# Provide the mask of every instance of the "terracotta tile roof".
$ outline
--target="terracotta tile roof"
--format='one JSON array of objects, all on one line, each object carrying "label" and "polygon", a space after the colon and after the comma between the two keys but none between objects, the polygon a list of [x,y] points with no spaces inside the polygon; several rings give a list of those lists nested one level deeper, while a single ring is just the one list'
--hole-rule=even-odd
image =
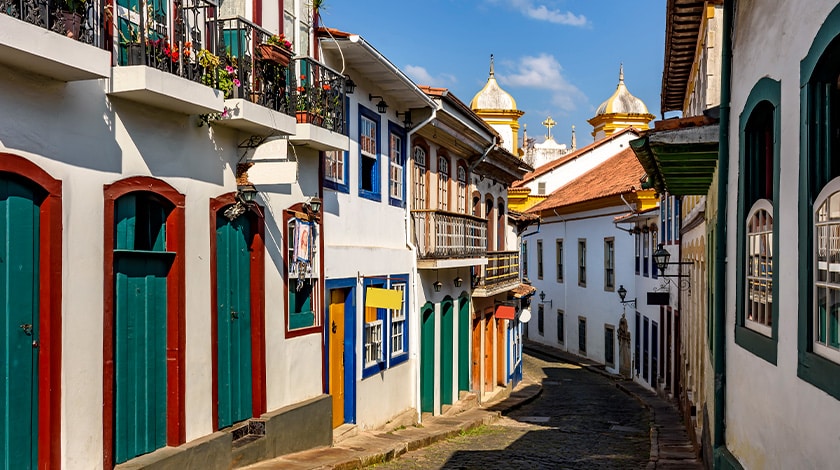
[{"label": "terracotta tile roof", "polygon": [[543,210],[561,207],[634,191],[641,188],[640,179],[646,174],[632,149],[628,147],[595,168],[555,191],[543,201],[531,208],[526,212],[537,213]]},{"label": "terracotta tile roof", "polygon": [[513,183],[512,187],[519,187],[552,170],[590,151],[595,148],[612,140],[628,132],[633,132],[638,135],[640,131],[632,127],[628,127],[619,131],[606,138],[600,140],[581,148],[558,159],[547,163],[537,168],[532,172],[526,174],[522,180]]},{"label": "terracotta tile roof", "polygon": [[521,298],[526,296],[535,293],[537,289],[530,285],[521,283],[514,288],[510,290],[515,298]]},{"label": "terracotta tile roof", "polygon": [[320,27],[317,30],[318,37],[329,37],[331,36],[337,38],[348,38],[353,34],[351,33],[332,28]]}]

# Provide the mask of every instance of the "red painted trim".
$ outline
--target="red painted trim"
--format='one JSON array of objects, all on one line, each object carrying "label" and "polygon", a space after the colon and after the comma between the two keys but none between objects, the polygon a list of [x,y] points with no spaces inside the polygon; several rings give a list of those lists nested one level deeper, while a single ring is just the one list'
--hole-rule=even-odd
[{"label": "red painted trim", "polygon": [[[251,271],[251,282],[250,291],[252,319],[251,323],[252,385],[252,415],[257,418],[267,411],[266,382],[265,314],[265,269],[264,218],[259,215],[258,211],[250,211],[247,215],[250,221],[255,235],[250,247],[251,255],[250,265]],[[211,306],[210,317],[211,321],[212,387],[212,424],[214,430],[218,430],[218,322],[216,311],[218,300],[216,287],[218,280],[216,234],[216,218],[218,213],[235,202],[235,193],[228,193],[210,200],[210,242]]]},{"label": "red painted trim", "polygon": [[0,152],[0,172],[18,175],[40,186],[47,194],[40,204],[41,227],[39,237],[40,254],[39,269],[39,304],[38,397],[37,423],[38,467],[60,469],[61,393],[62,312],[62,235],[63,231],[62,210],[62,183],[28,160],[16,155]]},{"label": "red painted trim", "polygon": [[[262,27],[262,0],[253,0],[252,4],[253,12],[253,22],[258,25]],[[283,1],[279,2],[279,6],[281,13],[281,20],[282,22],[283,5]]]},{"label": "red painted trim", "polygon": [[[288,237],[288,224],[290,219],[294,218],[294,212],[304,213],[303,203],[296,203],[283,211],[281,232],[285,243],[282,247],[283,258],[284,262],[282,270],[284,289],[283,295],[285,308],[284,310],[285,324],[285,339],[293,338],[316,333],[320,333],[323,337],[322,317],[318,315],[318,321],[314,327],[291,330],[289,330],[289,295],[288,262],[287,258],[288,242],[284,237]],[[323,284],[323,235],[320,231],[323,225],[320,218],[314,220],[318,223],[319,246],[321,250],[319,272],[318,276],[319,280],[317,288],[318,292],[314,292],[312,296],[322,300]]]},{"label": "red painted trim", "polygon": [[184,196],[166,182],[152,177],[139,176],[127,178],[104,186],[104,294],[103,317],[103,460],[105,469],[114,467],[113,455],[115,419],[114,402],[114,297],[114,203],[120,197],[129,193],[139,191],[151,192],[166,199],[173,206],[166,221],[166,249],[175,253],[175,258],[167,279],[167,419],[167,445],[175,447],[185,442],[185,411],[184,402],[185,380],[185,233]]}]

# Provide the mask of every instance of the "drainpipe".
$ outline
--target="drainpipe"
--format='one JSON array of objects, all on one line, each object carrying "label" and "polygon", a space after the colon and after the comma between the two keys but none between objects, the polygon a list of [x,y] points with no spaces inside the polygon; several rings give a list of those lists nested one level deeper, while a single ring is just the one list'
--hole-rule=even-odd
[{"label": "drainpipe", "polygon": [[[412,172],[408,167],[406,170],[406,193],[410,196],[406,197],[405,206],[405,223],[406,245],[413,254],[414,264],[414,270],[412,277],[412,291],[414,294],[411,298],[411,312],[419,312],[418,285],[419,271],[416,266],[417,254],[416,246],[412,243],[411,218],[411,204]],[[411,138],[415,132],[435,119],[437,111],[440,105],[432,108],[431,116],[425,120],[414,126],[407,132],[406,141],[409,147],[408,155],[411,156],[410,147]],[[421,391],[419,385],[419,374],[412,374],[412,377],[417,381],[414,387],[416,403],[417,421],[419,424],[422,415],[421,406]],[[409,332],[413,337],[419,338],[419,325],[417,331],[411,331],[411,322],[409,325]],[[411,357],[416,359],[417,352],[416,345]],[[409,158],[406,158],[406,167],[408,166]],[[413,322],[414,326],[420,323]]]},{"label": "drainpipe", "polygon": [[725,369],[726,313],[726,221],[729,154],[729,142],[733,20],[735,0],[724,0],[721,76],[720,126],[719,140],[717,209],[715,230],[714,277],[714,286],[715,298],[713,308],[714,331],[713,336],[714,388],[714,428],[713,443],[715,467],[720,467],[722,453],[727,453],[725,438],[725,397],[726,373]]}]

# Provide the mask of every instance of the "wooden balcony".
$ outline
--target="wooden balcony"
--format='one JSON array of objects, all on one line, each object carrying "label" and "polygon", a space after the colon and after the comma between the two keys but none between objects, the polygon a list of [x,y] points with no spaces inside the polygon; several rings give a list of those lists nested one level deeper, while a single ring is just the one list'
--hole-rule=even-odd
[{"label": "wooden balcony", "polygon": [[487,252],[487,264],[480,268],[480,277],[476,279],[473,294],[474,297],[489,297],[506,291],[518,285],[520,281],[519,276],[519,252],[514,251]]},{"label": "wooden balcony", "polygon": [[486,264],[487,240],[487,221],[478,217],[438,210],[412,210],[414,241],[418,251],[418,269],[432,269],[474,266]]}]

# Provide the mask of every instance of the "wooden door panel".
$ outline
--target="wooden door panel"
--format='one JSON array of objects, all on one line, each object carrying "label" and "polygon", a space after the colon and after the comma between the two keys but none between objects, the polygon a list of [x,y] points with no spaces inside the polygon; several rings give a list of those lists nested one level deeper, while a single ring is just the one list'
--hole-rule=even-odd
[{"label": "wooden door panel", "polygon": [[345,310],[345,290],[333,289],[330,296],[329,314],[330,318],[329,341],[329,390],[332,397],[332,420],[333,428],[338,427],[346,421],[344,412],[345,406],[344,362]]}]

